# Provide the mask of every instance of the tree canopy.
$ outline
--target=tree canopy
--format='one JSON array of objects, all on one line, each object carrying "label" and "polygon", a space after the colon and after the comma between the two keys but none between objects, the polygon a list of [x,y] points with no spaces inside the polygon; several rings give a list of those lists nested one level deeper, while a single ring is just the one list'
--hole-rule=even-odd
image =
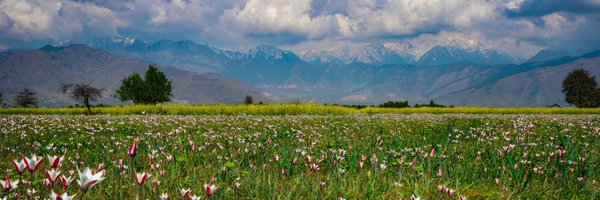
[{"label": "tree canopy", "polygon": [[124,101],[132,100],[136,104],[153,104],[171,101],[172,91],[172,86],[171,81],[168,80],[165,74],[152,65],[150,65],[147,70],[144,79],[137,73],[123,79],[119,88],[115,91],[115,95],[119,100]]},{"label": "tree canopy", "polygon": [[600,107],[600,90],[597,86],[596,78],[590,74],[587,70],[581,69],[576,69],[568,74],[566,78],[564,79],[562,92],[565,94],[565,101],[570,104],[573,104],[578,107]]}]

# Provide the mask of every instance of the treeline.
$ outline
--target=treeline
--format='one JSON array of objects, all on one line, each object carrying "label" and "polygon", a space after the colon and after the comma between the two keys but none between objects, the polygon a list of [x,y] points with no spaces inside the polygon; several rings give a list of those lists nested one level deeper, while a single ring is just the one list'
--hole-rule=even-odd
[{"label": "treeline", "polygon": [[430,103],[424,104],[416,104],[412,106],[411,107],[408,101],[388,101],[376,106],[364,105],[359,105],[361,104],[355,105],[334,104],[323,104],[326,105],[330,105],[347,107],[359,109],[363,109],[369,107],[391,108],[414,108],[427,107],[438,108],[455,107],[451,105],[450,106],[441,104],[438,104],[433,101],[428,102]]}]

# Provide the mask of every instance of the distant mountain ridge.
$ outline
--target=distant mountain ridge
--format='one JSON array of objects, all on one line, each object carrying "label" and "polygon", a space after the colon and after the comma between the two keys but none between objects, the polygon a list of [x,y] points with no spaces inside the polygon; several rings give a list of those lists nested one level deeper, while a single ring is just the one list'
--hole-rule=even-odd
[{"label": "distant mountain ridge", "polygon": [[[506,105],[498,101],[485,100],[482,93],[475,93],[467,95],[472,101],[461,100],[461,96],[453,95],[471,89],[498,82],[514,75],[555,66],[566,66],[579,60],[590,60],[594,63],[598,53],[592,53],[576,57],[563,57],[519,64],[501,64],[506,62],[518,60],[489,47],[473,42],[463,44],[458,41],[449,41],[450,46],[438,45],[427,51],[421,53],[409,45],[395,44],[373,44],[355,48],[330,49],[325,52],[306,52],[299,54],[271,46],[262,45],[244,52],[221,49],[188,41],[175,41],[163,40],[151,42],[125,38],[105,38],[94,41],[92,45],[110,52],[153,62],[161,66],[171,66],[178,69],[200,73],[209,72],[215,75],[219,74],[231,80],[238,80],[255,88],[254,93],[277,102],[285,102],[292,101],[355,104],[377,104],[387,101],[407,100],[413,103],[422,103],[434,100],[449,104],[460,105],[478,105],[505,106],[509,104],[525,106],[541,106],[554,104],[567,105],[564,101],[551,98],[542,98],[539,102],[531,98],[515,98],[527,94],[527,90],[506,94]],[[451,57],[466,61],[454,62]],[[540,84],[550,80],[539,79]],[[533,90],[543,87],[535,84]],[[561,91],[553,86],[550,90]],[[421,55],[418,60],[414,55]],[[62,48],[49,46],[48,48]],[[507,88],[515,85],[506,85]]]},{"label": "distant mountain ridge", "polygon": [[[151,42],[124,37],[108,37],[94,40],[88,44],[93,47],[104,49],[111,52],[146,58],[155,58],[160,51],[164,57],[176,53],[202,55],[205,62],[201,61],[199,57],[191,57],[184,60],[188,61],[193,60],[193,62],[185,63],[163,60],[155,61],[164,65],[175,65],[186,69],[198,71],[214,70],[218,71],[218,67],[212,68],[216,65],[213,61],[223,61],[223,59],[241,60],[256,59],[276,59],[280,56],[296,57],[305,62],[321,64],[349,64],[354,63],[377,64],[413,64],[438,65],[465,62],[471,62],[481,64],[513,64],[519,62],[514,58],[497,50],[470,44],[461,44],[458,40],[442,46],[438,45],[434,46],[422,55],[418,55],[408,49],[400,48],[389,48],[383,44],[375,43],[359,47],[351,47],[347,46],[326,50],[313,50],[301,51],[297,53],[272,46],[260,45],[247,52],[234,51],[221,49],[202,44],[197,44],[191,41],[184,40],[180,41],[162,40]],[[185,67],[189,64],[195,65],[195,67]]]},{"label": "distant mountain ridge", "polygon": [[[280,101],[294,100],[341,103],[376,104],[390,100],[408,100],[412,102],[426,102],[459,91],[500,80],[506,77],[538,68],[568,64],[584,57],[565,57],[520,64],[505,64],[519,62],[515,58],[489,47],[473,42],[463,43],[458,40],[451,40],[444,46],[438,45],[425,52],[418,59],[412,46],[389,44],[372,44],[357,48],[346,47],[321,51],[306,51],[299,54],[270,46],[259,46],[246,52],[229,51],[189,42],[158,41],[162,44],[178,44],[169,48],[152,48],[152,53],[130,52],[125,55],[137,55],[159,63],[166,60],[176,61],[162,64],[199,71],[208,69],[228,77],[243,81],[259,89],[271,98]],[[534,105],[539,106],[545,103],[522,99],[514,105]],[[484,105],[476,102],[448,101],[461,105]],[[549,98],[547,104],[558,103],[565,106],[564,102],[551,102]],[[130,40],[122,40],[131,45],[135,43]]]},{"label": "distant mountain ridge", "polygon": [[461,90],[437,97],[435,100],[439,102],[456,105],[485,106],[547,106],[555,104],[566,106],[564,95],[561,91],[562,87],[562,80],[572,71],[576,69],[583,69],[587,70],[598,79],[600,76],[600,51],[596,51],[576,57],[564,57],[547,61],[539,66],[503,77],[496,80],[483,83]]},{"label": "distant mountain ridge", "polygon": [[[61,83],[81,82],[104,88],[104,97],[98,102],[113,104],[120,102],[112,97],[113,91],[118,87],[121,79],[135,72],[143,74],[151,62],[120,55],[114,55],[103,50],[92,48],[86,45],[74,45],[57,47],[48,45],[36,50],[24,51],[13,51],[0,58],[0,90],[7,101],[19,91],[26,87],[31,88],[37,93],[42,106],[60,106],[73,105],[77,103],[58,91]],[[252,96],[257,100],[266,100],[267,98],[255,89],[241,82],[227,78],[215,73],[206,73],[202,74],[193,72],[185,71],[171,67],[159,67],[173,83],[173,103],[241,103],[246,95]]]}]

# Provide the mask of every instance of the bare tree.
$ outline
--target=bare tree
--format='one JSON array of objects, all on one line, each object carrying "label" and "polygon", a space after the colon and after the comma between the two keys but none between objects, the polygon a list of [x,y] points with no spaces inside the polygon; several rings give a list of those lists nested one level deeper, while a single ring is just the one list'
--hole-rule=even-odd
[{"label": "bare tree", "polygon": [[88,114],[92,114],[90,107],[90,103],[97,100],[97,99],[101,97],[102,91],[102,89],[91,86],[91,85],[79,83],[72,83],[68,84],[63,84],[61,87],[63,93],[68,93],[73,99],[82,101],[82,102],[86,107],[88,111]]},{"label": "bare tree", "polygon": [[14,97],[15,106],[20,107],[28,107],[32,106],[33,107],[37,107],[37,99],[35,96],[36,93],[32,90],[28,88],[26,88],[22,90],[24,91],[19,92],[19,94],[18,95]]}]

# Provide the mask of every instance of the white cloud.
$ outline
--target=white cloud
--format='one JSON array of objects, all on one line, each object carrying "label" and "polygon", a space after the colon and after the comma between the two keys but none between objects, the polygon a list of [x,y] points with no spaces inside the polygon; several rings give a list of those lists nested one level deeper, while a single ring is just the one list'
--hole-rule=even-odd
[{"label": "white cloud", "polygon": [[[450,37],[454,35],[466,35],[491,44],[511,46],[532,49],[527,45],[544,46],[567,36],[581,41],[592,34],[577,34],[584,30],[595,30],[587,27],[598,27],[598,13],[555,12],[531,16],[507,16],[522,10],[529,5],[532,1],[518,0],[356,0],[350,1],[328,0],[138,0],[124,1],[120,0],[86,1],[58,0],[1,0],[0,5],[0,44],[10,47],[23,41],[47,42],[61,40],[84,41],[97,37],[120,35],[152,40],[157,39],[189,39],[194,41],[227,46],[235,48],[246,47],[260,43],[277,44],[306,44],[312,41],[342,41],[342,43],[359,43],[378,42],[390,40],[421,40],[418,38],[428,38],[432,41],[443,42],[443,37]],[[591,5],[598,5],[599,0],[580,0]]]},{"label": "white cloud", "polygon": [[234,28],[246,34],[267,34],[292,33],[313,38],[328,36],[347,38],[393,35],[407,35],[414,34],[420,31],[427,31],[450,27],[458,29],[470,27],[480,22],[488,20],[498,15],[496,7],[500,4],[493,1],[479,0],[407,0],[395,1],[367,0],[351,1],[343,8],[344,12],[336,13],[322,13],[318,15],[311,15],[312,11],[317,9],[312,7],[314,1],[308,0],[250,0],[245,4],[237,4],[231,9],[227,10],[221,18],[221,22],[225,23],[228,28]]},{"label": "white cloud", "polygon": [[7,0],[0,2],[0,11],[13,23],[9,26],[2,24],[2,28],[7,30],[3,30],[5,37],[9,36],[32,40],[47,38],[57,40],[65,40],[80,34],[89,34],[96,35],[115,34],[118,27],[124,24],[117,18],[116,14],[109,9],[88,3],[77,3],[72,1],[50,0],[30,0],[26,1],[18,0]]},{"label": "white cloud", "polygon": [[225,11],[220,19],[225,28],[241,31],[247,34],[268,34],[291,33],[305,36],[309,38],[316,38],[326,36],[336,32],[337,20],[344,20],[344,16],[334,15],[322,15],[313,17],[309,16],[312,9],[311,4],[311,0],[249,0],[245,5],[237,4],[231,9]]}]

